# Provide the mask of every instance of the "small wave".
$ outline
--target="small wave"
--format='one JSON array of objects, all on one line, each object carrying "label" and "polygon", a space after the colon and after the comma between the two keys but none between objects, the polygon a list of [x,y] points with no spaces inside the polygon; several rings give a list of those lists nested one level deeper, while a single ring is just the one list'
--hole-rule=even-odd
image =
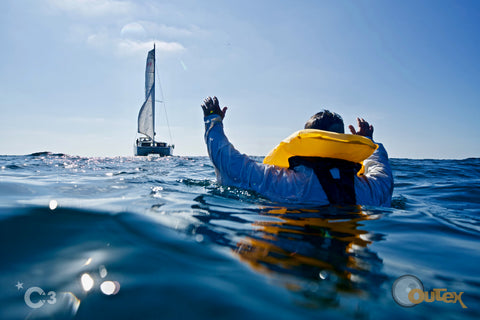
[{"label": "small wave", "polygon": [[16,170],[17,169],[23,169],[24,167],[25,166],[20,166],[13,164],[11,165],[6,165],[1,168]]},{"label": "small wave", "polygon": [[46,156],[59,157],[68,157],[68,155],[63,153],[54,153],[47,151],[44,151],[40,152],[35,152],[27,155],[27,156],[36,157]]},{"label": "small wave", "polygon": [[199,180],[194,179],[190,179],[186,178],[188,179],[181,179],[177,180],[177,182],[182,183],[188,186],[211,187],[216,183],[212,181],[207,179]]},{"label": "small wave", "polygon": [[272,202],[264,197],[258,193],[254,191],[239,188],[235,187],[229,187],[217,185],[210,190],[211,194],[231,199],[255,203],[260,204],[271,204]]},{"label": "small wave", "polygon": [[392,208],[403,210],[405,210],[407,206],[407,199],[402,195],[395,197],[392,200]]}]

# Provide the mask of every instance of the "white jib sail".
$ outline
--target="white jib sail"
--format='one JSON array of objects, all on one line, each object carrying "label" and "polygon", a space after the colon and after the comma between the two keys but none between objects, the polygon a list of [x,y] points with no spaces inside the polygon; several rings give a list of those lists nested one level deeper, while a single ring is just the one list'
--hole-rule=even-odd
[{"label": "white jib sail", "polygon": [[138,118],[138,132],[146,135],[154,141],[154,134],[155,130],[154,125],[155,103],[155,49],[148,52],[145,75],[145,101],[142,106],[139,113]]}]

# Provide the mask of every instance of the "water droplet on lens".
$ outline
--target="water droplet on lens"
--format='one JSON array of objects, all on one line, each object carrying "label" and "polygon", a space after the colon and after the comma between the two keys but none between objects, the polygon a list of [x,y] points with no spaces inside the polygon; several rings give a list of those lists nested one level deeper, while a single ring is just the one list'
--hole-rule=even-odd
[{"label": "water droplet on lens", "polygon": [[120,289],[120,285],[119,282],[115,281],[104,281],[100,286],[101,291],[106,295],[114,295],[118,293]]},{"label": "water droplet on lens", "polygon": [[89,291],[93,288],[94,282],[93,278],[87,273],[84,273],[81,277],[81,283],[84,290],[88,292]]},{"label": "water droplet on lens", "polygon": [[101,277],[101,278],[105,278],[106,277],[108,273],[107,270],[104,265],[101,265],[99,268],[99,273]]},{"label": "water droplet on lens", "polygon": [[49,202],[49,206],[50,210],[55,210],[57,208],[58,204],[56,200],[52,200]]}]

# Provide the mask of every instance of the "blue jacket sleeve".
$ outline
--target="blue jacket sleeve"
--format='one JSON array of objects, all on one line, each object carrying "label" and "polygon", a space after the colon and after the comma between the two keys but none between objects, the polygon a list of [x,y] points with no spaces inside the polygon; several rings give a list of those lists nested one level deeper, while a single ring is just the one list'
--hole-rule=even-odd
[{"label": "blue jacket sleeve", "polygon": [[328,200],[312,170],[291,170],[270,165],[259,163],[245,155],[238,152],[228,140],[223,131],[223,125],[220,116],[215,115],[205,117],[205,125],[206,127],[205,138],[210,159],[214,165],[218,183],[223,185],[238,187],[255,191],[273,201],[285,203],[310,203],[318,205],[323,205],[328,204]]}]

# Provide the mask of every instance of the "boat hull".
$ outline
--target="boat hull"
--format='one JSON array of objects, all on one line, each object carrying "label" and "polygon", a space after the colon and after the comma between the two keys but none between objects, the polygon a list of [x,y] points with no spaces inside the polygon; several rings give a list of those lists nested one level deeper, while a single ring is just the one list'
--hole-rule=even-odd
[{"label": "boat hull", "polygon": [[164,143],[156,143],[152,147],[151,142],[149,145],[145,145],[145,143],[139,143],[141,144],[134,145],[134,152],[135,156],[147,156],[151,154],[157,154],[161,156],[171,156],[173,153],[173,145],[168,145]]}]

